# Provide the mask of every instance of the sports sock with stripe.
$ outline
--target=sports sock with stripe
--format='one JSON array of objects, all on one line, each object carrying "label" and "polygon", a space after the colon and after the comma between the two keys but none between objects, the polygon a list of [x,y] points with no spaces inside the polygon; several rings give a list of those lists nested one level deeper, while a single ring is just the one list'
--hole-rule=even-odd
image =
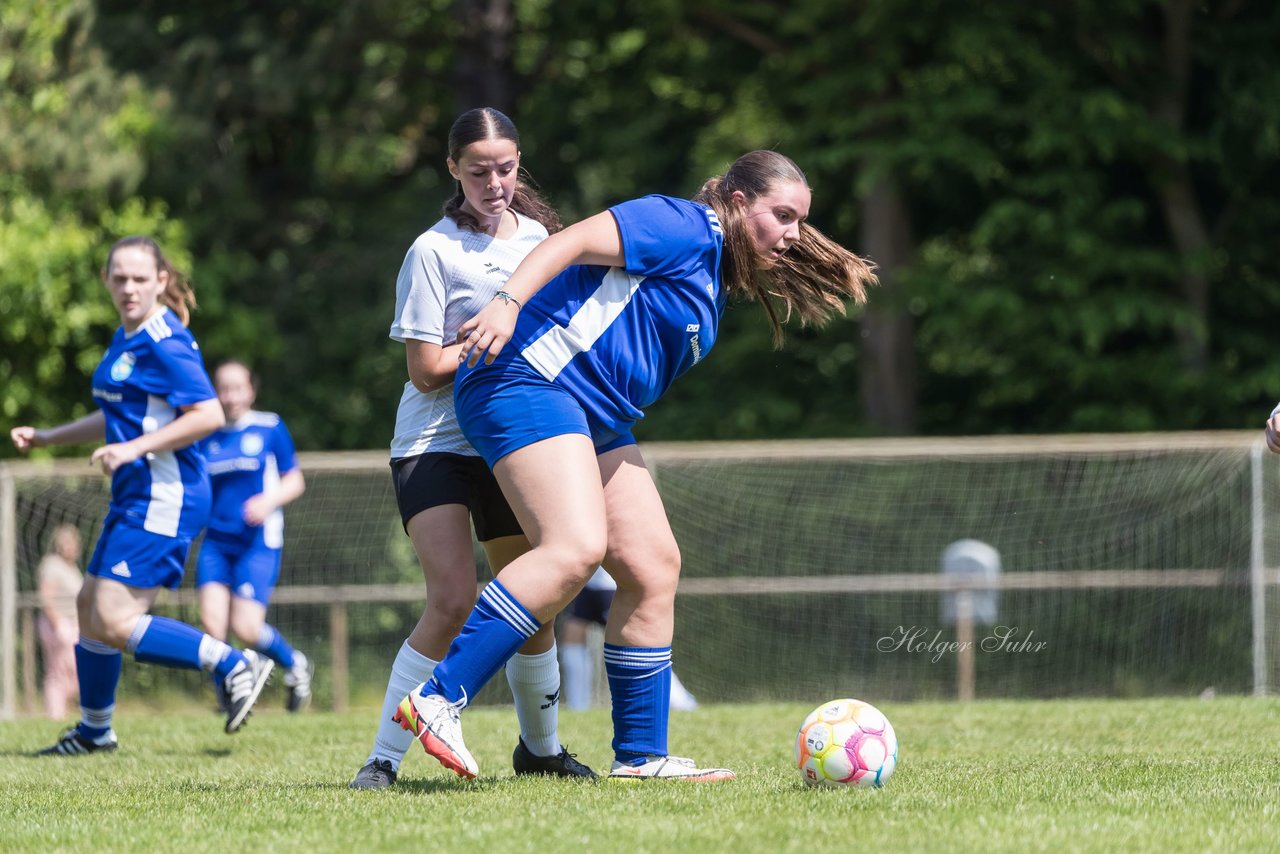
[{"label": "sports sock with stripe", "polygon": [[295,651],[284,636],[276,629],[272,625],[264,623],[257,642],[252,646],[255,650],[262,653],[273,660],[282,667],[288,669],[292,668],[295,663]]},{"label": "sports sock with stripe", "polygon": [[667,742],[671,676],[671,647],[626,647],[605,643],[604,660],[611,694],[614,729],[613,747],[617,762],[629,762],[651,755],[664,756],[668,753]]},{"label": "sports sock with stripe", "polygon": [[95,740],[111,732],[116,690],[122,670],[122,655],[120,651],[104,643],[81,636],[74,649],[75,655],[80,696],[81,720],[78,726],[79,734],[88,739]]},{"label": "sports sock with stripe", "polygon": [[537,619],[495,579],[484,588],[475,606],[443,660],[437,665],[431,678],[422,689],[422,695],[439,694],[451,702],[463,701],[464,707],[511,657],[541,626]]}]

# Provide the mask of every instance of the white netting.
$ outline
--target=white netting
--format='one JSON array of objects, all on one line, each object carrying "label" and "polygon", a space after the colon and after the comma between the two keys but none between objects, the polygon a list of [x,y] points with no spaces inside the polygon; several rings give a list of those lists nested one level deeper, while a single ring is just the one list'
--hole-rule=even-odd
[{"label": "white netting", "polygon": [[[843,695],[891,698],[953,697],[967,680],[978,696],[1126,695],[1251,690],[1261,679],[1274,689],[1278,679],[1276,560],[1280,543],[1269,513],[1280,508],[1280,463],[1255,449],[1252,435],[1226,435],[1110,438],[828,442],[646,446],[685,561],[674,644],[677,672],[699,700],[798,699]],[[286,545],[280,588],[267,618],[318,663],[317,702],[376,701],[395,652],[422,610],[422,578],[396,512],[385,455],[302,455],[308,492],[286,511]],[[54,526],[67,521],[80,528],[90,551],[106,504],[105,482],[84,466],[8,466],[16,499],[14,561],[23,613],[29,615],[36,566]],[[979,540],[999,551],[1001,571],[994,624],[974,623],[971,637],[945,613],[956,604],[953,579],[940,571],[944,549],[961,538]],[[136,696],[209,696],[200,675],[126,664],[125,690]],[[191,568],[182,589],[161,611],[196,624]],[[39,666],[20,618],[15,635],[20,669]],[[488,698],[506,700],[505,684],[485,690]],[[24,672],[18,685],[39,685],[35,673]],[[983,594],[975,592],[978,618],[984,617]],[[956,644],[970,639],[968,656]],[[1265,603],[1266,622],[1254,620]]]}]

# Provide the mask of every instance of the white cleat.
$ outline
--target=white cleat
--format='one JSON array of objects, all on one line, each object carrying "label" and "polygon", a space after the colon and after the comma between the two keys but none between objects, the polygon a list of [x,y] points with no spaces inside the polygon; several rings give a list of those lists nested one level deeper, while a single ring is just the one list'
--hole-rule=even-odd
[{"label": "white cleat", "polygon": [[414,689],[401,702],[392,719],[415,736],[429,755],[433,756],[444,766],[464,778],[475,778],[478,774],[478,765],[464,743],[460,720],[460,711],[466,704],[466,697],[454,703],[439,695],[422,696],[419,689]]},{"label": "white cleat", "polygon": [[642,780],[657,779],[680,780],[695,782],[716,782],[736,779],[736,775],[733,771],[723,768],[698,768],[692,759],[672,756],[652,756],[634,763],[625,763],[614,761],[608,778]]}]

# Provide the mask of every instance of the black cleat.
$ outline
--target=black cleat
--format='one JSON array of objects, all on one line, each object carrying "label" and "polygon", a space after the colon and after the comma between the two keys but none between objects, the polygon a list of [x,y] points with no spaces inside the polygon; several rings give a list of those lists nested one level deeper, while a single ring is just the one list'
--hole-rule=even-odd
[{"label": "black cleat", "polygon": [[513,754],[513,765],[516,776],[538,774],[574,778],[596,779],[598,775],[590,768],[577,760],[576,754],[570,754],[562,744],[559,753],[553,756],[543,757],[535,755],[529,750],[521,737]]},{"label": "black cleat", "polygon": [[82,755],[97,752],[110,752],[118,749],[118,743],[114,732],[110,732],[100,741],[89,739],[80,734],[78,727],[72,727],[63,734],[57,743],[40,751],[35,755],[52,756],[67,756]]},{"label": "black cleat", "polygon": [[248,717],[263,688],[267,683],[274,665],[272,660],[251,650],[247,650],[243,653],[246,661],[224,679],[224,685],[228,698],[227,720],[224,732],[231,734],[237,731]]},{"label": "black cleat", "polygon": [[396,782],[397,774],[389,760],[373,759],[358,772],[355,778],[349,785],[349,789],[366,790],[378,790],[388,788]]}]

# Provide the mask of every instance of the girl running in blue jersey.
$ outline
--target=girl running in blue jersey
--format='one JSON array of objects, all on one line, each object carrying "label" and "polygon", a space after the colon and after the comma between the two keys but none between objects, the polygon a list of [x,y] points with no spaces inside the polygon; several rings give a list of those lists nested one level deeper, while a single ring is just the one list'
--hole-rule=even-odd
[{"label": "girl running in blue jersey", "polygon": [[[397,281],[397,307],[390,337],[405,344],[409,378],[402,393],[391,451],[392,476],[402,520],[420,561],[427,587],[426,609],[394,660],[371,754],[350,785],[358,789],[382,789],[393,784],[413,738],[396,723],[397,707],[409,691],[429,678],[476,601],[476,574],[471,524],[495,573],[530,547],[489,469],[461,433],[453,409],[452,382],[459,363],[458,326],[490,301],[523,258],[560,225],[556,213],[520,180],[519,136],[512,121],[499,111],[485,107],[462,113],[449,130],[447,166],[459,184],[441,219],[415,241],[406,256]],[[558,734],[560,679],[552,625],[526,638],[506,667],[521,730],[512,761],[516,773],[588,778],[597,776],[563,747]]]},{"label": "girl running in blue jersey", "polygon": [[405,699],[406,722],[430,754],[461,775],[474,778],[478,769],[463,741],[458,713],[520,644],[550,621],[574,596],[601,562],[619,584],[606,628],[605,663],[612,699],[615,756],[610,777],[628,779],[668,778],[706,781],[732,779],[734,772],[667,755],[667,733],[674,603],[681,558],[658,493],[630,430],[674,379],[710,352],[727,298],[749,299],[763,306],[780,344],[782,320],[797,315],[802,323],[820,323],[850,300],[863,302],[873,267],[806,224],[811,192],[797,164],[776,152],[756,151],[739,158],[723,176],[710,179],[692,201],[655,195],[624,203],[555,234],[532,251],[492,302],[460,328],[461,364],[455,384],[455,404],[464,433],[489,464],[534,548],[509,564],[486,588],[458,638],[426,684]]},{"label": "girl running in blue jersey", "polygon": [[204,460],[195,443],[223,424],[223,415],[202,362],[198,346],[186,325],[195,296],[186,280],[169,264],[154,240],[134,236],[115,243],[107,258],[103,278],[122,322],[92,379],[92,392],[98,411],[54,428],[15,427],[10,435],[19,452],[50,445],[107,441],[90,458],[111,480],[111,502],[77,602],[81,638],[75,649],[82,719],[43,754],[74,755],[117,749],[112,720],[124,649],[138,661],[212,672],[222,680],[230,702],[224,731],[232,734],[244,723],[274,664],[251,651],[243,653],[183,622],[148,614],[161,587],[176,588],[181,581],[191,541],[206,524],[210,507],[210,488]]},{"label": "girl running in blue jersey", "polygon": [[[281,632],[266,622],[266,612],[280,572],[284,522],[282,508],[304,494],[304,475],[297,465],[293,439],[278,414],[253,410],[258,386],[248,366],[236,359],[222,362],[214,372],[214,386],[227,423],[200,443],[208,462],[212,488],[212,510],[196,567],[201,619],[206,633],[225,641],[230,631],[245,644],[285,668],[286,710],[297,713],[311,698],[312,664],[302,652],[295,650]],[[222,705],[226,699],[219,681],[213,680]]]}]

